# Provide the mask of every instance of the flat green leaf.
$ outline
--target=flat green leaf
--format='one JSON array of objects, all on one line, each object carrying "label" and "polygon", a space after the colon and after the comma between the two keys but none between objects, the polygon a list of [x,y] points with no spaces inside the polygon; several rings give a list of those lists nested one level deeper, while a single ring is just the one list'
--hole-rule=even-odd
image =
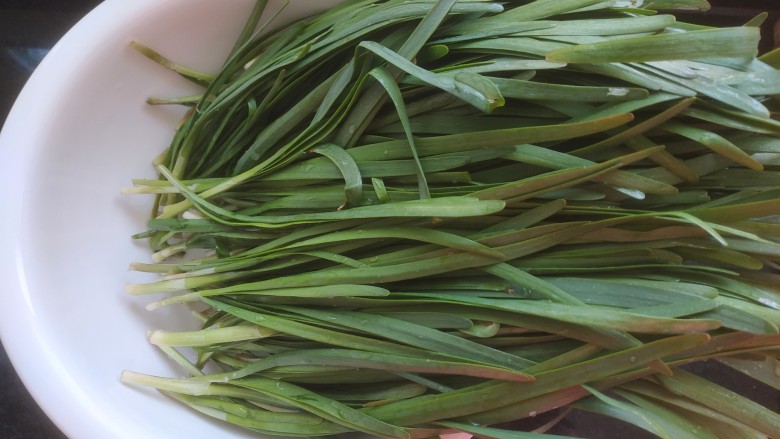
[{"label": "flat green leaf", "polygon": [[673,9],[706,11],[712,8],[707,0],[650,0],[643,3],[642,7],[647,9],[658,10],[668,10]]},{"label": "flat green leaf", "polygon": [[439,300],[445,303],[464,303],[472,305],[539,316],[572,323],[586,323],[590,326],[620,331],[644,333],[665,333],[669,334],[687,332],[705,331],[718,328],[721,324],[714,320],[688,320],[664,318],[658,318],[600,307],[587,307],[530,300],[511,300],[491,299],[441,294],[434,295],[428,294],[420,294],[421,297]]},{"label": "flat green leaf", "polygon": [[528,383],[500,383],[490,382],[467,387],[438,395],[427,395],[366,410],[375,417],[400,424],[416,424],[441,419],[450,419],[460,417],[478,418],[473,409],[474,401],[480,401],[480,411],[487,412],[496,408],[507,406],[548,393],[593,381],[629,369],[634,369],[637,364],[642,364],[704,343],[710,338],[703,334],[691,334],[665,339],[579,363],[537,375],[536,380]]},{"label": "flat green leaf", "polygon": [[639,407],[646,413],[654,418],[660,423],[671,433],[669,438],[678,438],[715,439],[718,437],[710,431],[704,426],[697,425],[682,413],[678,413],[663,405],[635,394],[617,389],[616,393]]},{"label": "flat green leaf", "polygon": [[483,233],[488,233],[523,229],[534,225],[555,214],[565,207],[567,201],[563,200],[554,200],[533,208],[520,214],[515,217],[507,219],[485,229],[483,229]]},{"label": "flat green leaf", "polygon": [[362,197],[362,179],[359,168],[352,158],[345,150],[334,144],[325,144],[312,149],[312,151],[327,157],[334,163],[341,173],[345,181],[345,191],[346,197],[344,202],[338,209],[353,207],[360,204],[360,200]]},{"label": "flat green leaf", "polygon": [[464,72],[457,75],[453,78],[436,74],[417,66],[396,53],[374,42],[368,41],[362,41],[360,46],[383,58],[394,66],[430,85],[452,94],[469,103],[479,109],[488,113],[504,104],[504,100],[497,88],[491,85],[490,81],[474,73],[468,74]]},{"label": "flat green leaf", "polygon": [[760,35],[757,29],[748,27],[740,27],[654,35],[648,36],[632,37],[558,49],[547,54],[546,59],[552,62],[581,63],[590,63],[639,62],[684,59],[696,60],[717,57],[751,58],[757,56],[757,48]]},{"label": "flat green leaf", "polygon": [[613,19],[607,18],[601,18],[588,20],[540,21],[534,22],[541,25],[549,23],[549,26],[536,29],[517,31],[516,36],[551,36],[555,35],[564,36],[582,35],[590,36],[625,35],[661,31],[675,23],[675,17],[671,15],[652,15],[646,16]]},{"label": "flat green leaf", "polygon": [[389,424],[376,419],[337,401],[307,390],[302,387],[276,380],[255,377],[233,380],[232,384],[254,390],[280,399],[331,421],[366,433],[384,436],[404,438],[410,438],[409,433],[404,428]]},{"label": "flat green leaf", "polygon": [[[642,397],[652,400],[669,408],[676,409],[690,419],[721,437],[753,439],[763,436],[760,433],[733,419],[725,416],[684,396],[677,395],[656,384],[646,381],[637,381],[624,384],[620,387]],[[726,436],[721,436],[724,431],[730,434]]]},{"label": "flat green leaf", "polygon": [[776,48],[762,55],[759,59],[763,62],[776,68],[780,68],[780,48]]},{"label": "flat green leaf", "polygon": [[482,438],[491,439],[575,439],[571,436],[566,436],[528,432],[504,430],[496,428],[484,427],[447,421],[438,423],[442,426],[477,435]]},{"label": "flat green leaf", "polygon": [[443,231],[414,227],[401,227],[373,228],[359,228],[338,232],[334,232],[305,240],[289,245],[284,249],[290,249],[362,239],[407,239],[439,245],[499,259],[504,258],[501,253],[485,245],[467,238]]},{"label": "flat green leaf", "polygon": [[668,377],[659,377],[663,385],[675,394],[684,395],[727,416],[731,417],[769,436],[780,430],[780,415],[734,392],[728,390],[718,385],[680,369],[676,369],[674,376]]},{"label": "flat green leaf", "polygon": [[636,68],[643,70],[657,77],[663,78],[670,83],[675,83],[682,86],[686,89],[691,90],[709,97],[729,106],[739,110],[748,116],[757,117],[763,120],[769,119],[769,111],[762,103],[743,92],[722,82],[712,80],[703,76],[697,76],[691,79],[671,73],[664,68],[656,66],[651,63],[646,63]]},{"label": "flat green leaf", "polygon": [[[377,336],[388,338],[435,352],[465,358],[485,364],[499,365],[504,368],[517,370],[532,364],[528,360],[504,353],[500,351],[471,342],[460,337],[410,322],[390,317],[353,311],[349,312],[339,311],[324,311],[302,308],[296,308],[286,307],[285,310],[317,319],[339,324],[355,329],[371,333]],[[527,375],[526,380],[533,379]]]},{"label": "flat green leaf", "polygon": [[192,378],[197,381],[220,382],[244,378],[260,374],[265,371],[285,366],[298,365],[313,365],[342,366],[417,373],[455,375],[462,375],[502,380],[523,381],[529,381],[532,377],[522,373],[508,369],[467,362],[461,362],[437,360],[355,350],[339,349],[301,349],[286,352],[282,352],[254,362],[236,371],[206,375]]},{"label": "flat green leaf", "polygon": [[[430,155],[472,150],[478,146],[482,148],[489,148],[568,139],[604,131],[626,124],[632,120],[633,116],[629,114],[621,114],[616,116],[579,123],[548,125],[533,127],[522,127],[507,129],[421,138],[416,143],[420,156],[425,157]],[[405,141],[392,141],[354,147],[348,150],[355,160],[359,162],[382,157],[387,160],[398,158],[409,157],[408,146]]]},{"label": "flat green leaf", "polygon": [[564,85],[504,78],[490,78],[503,97],[533,101],[537,100],[599,102],[605,102],[631,100],[646,98],[649,92],[640,88],[618,87],[599,87]]},{"label": "flat green leaf", "polygon": [[[242,404],[232,403],[224,398],[194,396],[164,391],[168,395],[201,413],[219,420],[228,422],[235,425],[251,429],[259,433],[271,435],[281,435],[297,437],[307,437],[332,434],[337,434],[349,431],[346,427],[325,420],[320,417],[309,414],[295,414],[297,417],[287,416],[275,416],[278,412],[268,410],[249,408]],[[309,420],[304,416],[310,416]]]},{"label": "flat green leaf", "polygon": [[691,105],[695,100],[691,98],[681,100],[681,101],[660,113],[625,129],[616,129],[616,134],[609,138],[578,150],[575,153],[579,155],[587,154],[588,152],[597,151],[616,146],[635,138],[637,135],[642,134],[675,117]]},{"label": "flat green leaf", "polygon": [[499,14],[482,18],[473,22],[463,24],[458,26],[454,26],[450,32],[458,34],[462,34],[494,28],[499,28],[519,22],[530,22],[574,11],[581,8],[597,4],[603,4],[602,0],[539,0],[534,2],[522,5]]},{"label": "flat green leaf", "polygon": [[[294,223],[301,223],[360,218],[382,218],[390,216],[434,216],[438,217],[455,216],[472,216],[500,211],[504,206],[504,202],[484,200],[466,197],[459,197],[450,199],[443,198],[396,203],[371,206],[364,206],[335,212],[315,213],[294,215],[262,216],[257,217],[238,215],[213,205],[207,202],[182,185],[176,184],[179,190],[202,209],[210,217],[224,224],[244,224],[259,227],[281,227]],[[221,219],[221,215],[232,219],[230,220]],[[168,174],[169,181],[172,176]]]},{"label": "flat green leaf", "polygon": [[[509,159],[553,169],[563,169],[584,166],[595,166],[595,162],[572,155],[558,152],[554,150],[526,144],[515,146],[514,151],[504,157]],[[614,186],[629,188],[652,194],[665,194],[676,193],[676,189],[669,185],[645,178],[627,171],[617,170],[594,177],[594,181],[598,181],[610,184]]]},{"label": "flat green leaf", "polygon": [[177,63],[169,59],[160,53],[137,41],[134,40],[129,43],[131,47],[143,55],[170,70],[199,85],[206,86],[214,80],[214,76],[206,73],[200,72]]},{"label": "flat green leaf", "polygon": [[779,391],[780,391],[780,377],[775,371],[780,369],[780,360],[768,356],[761,360],[749,360],[732,357],[719,358],[718,361],[751,377]]},{"label": "flat green leaf", "polygon": [[430,193],[423,168],[418,155],[414,137],[410,126],[409,119],[406,113],[405,106],[401,92],[397,84],[391,74],[385,69],[380,67],[374,69],[369,72],[385,89],[390,97],[395,107],[404,130],[416,167],[416,172],[418,180],[418,186],[421,199],[430,199]]}]

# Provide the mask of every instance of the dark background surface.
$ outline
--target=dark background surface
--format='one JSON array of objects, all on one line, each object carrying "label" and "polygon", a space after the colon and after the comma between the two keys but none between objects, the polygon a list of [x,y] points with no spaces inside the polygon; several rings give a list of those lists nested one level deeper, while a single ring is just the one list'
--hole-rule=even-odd
[{"label": "dark background surface", "polygon": [[[0,124],[4,121],[16,97],[37,64],[48,51],[70,27],[101,1],[95,0],[0,0]],[[65,437],[48,419],[30,396],[17,376],[4,350],[0,348],[0,439],[61,439]],[[763,49],[767,49],[774,43],[770,25],[780,18],[780,0],[711,0],[713,8],[708,14],[678,14],[683,19],[720,25],[740,25],[763,10],[771,13],[764,30]],[[594,439],[624,437],[642,438],[646,436],[631,429],[619,431],[612,430],[610,434],[599,433],[601,421],[576,415],[569,416],[555,429],[556,433],[582,436]],[[730,387],[753,390],[753,396],[774,410],[780,409],[777,392],[751,382],[747,382],[738,374],[724,368],[708,365],[706,373],[719,377],[718,381]]]}]

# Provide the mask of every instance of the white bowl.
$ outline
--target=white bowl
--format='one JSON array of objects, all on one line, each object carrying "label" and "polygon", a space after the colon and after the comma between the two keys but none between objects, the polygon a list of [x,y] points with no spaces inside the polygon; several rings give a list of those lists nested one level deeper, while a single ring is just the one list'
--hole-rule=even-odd
[{"label": "white bowl", "polygon": [[[253,0],[107,0],[86,17],[58,43],[31,77],[11,112],[0,136],[0,187],[4,188],[0,218],[0,286],[3,302],[0,312],[0,335],[13,364],[35,399],[64,433],[72,438],[234,438],[251,436],[199,415],[158,393],[120,384],[119,377],[123,369],[168,376],[182,373],[148,343],[144,334],[148,328],[180,329],[192,323],[180,310],[161,310],[150,314],[143,307],[151,298],[128,297],[123,291],[123,284],[140,279],[126,268],[131,261],[147,261],[150,253],[143,243],[131,241],[130,235],[143,229],[151,198],[119,194],[132,178],[154,175],[150,162],[169,142],[182,111],[169,107],[150,107],[143,102],[150,95],[172,96],[194,93],[195,87],[129,48],[128,43],[134,38],[188,66],[213,72],[220,66],[252,7]],[[336,0],[293,0],[279,21],[285,21],[333,4]],[[270,1],[269,10],[277,9],[281,1]]]}]

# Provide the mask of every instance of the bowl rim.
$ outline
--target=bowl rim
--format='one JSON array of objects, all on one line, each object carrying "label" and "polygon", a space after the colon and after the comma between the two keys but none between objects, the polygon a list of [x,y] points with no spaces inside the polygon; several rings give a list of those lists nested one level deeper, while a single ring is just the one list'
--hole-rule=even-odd
[{"label": "bowl rim", "polygon": [[[192,84],[123,45],[136,38],[191,66],[209,71],[219,68],[256,1],[234,0],[225,4],[208,0],[105,0],[81,19],[54,45],[23,86],[0,132],[0,184],[4,188],[0,210],[0,290],[4,301],[0,309],[0,339],[18,376],[39,407],[67,437],[90,439],[152,437],[212,437],[217,433],[236,438],[250,437],[249,431],[202,416],[151,389],[128,386],[119,382],[123,368],[169,376],[180,371],[149,344],[143,335],[144,326],[157,328],[160,321],[172,324],[170,312],[146,321],[133,314],[143,309],[143,300],[122,294],[121,284],[131,279],[116,277],[135,257],[148,257],[148,248],[138,243],[132,246],[130,236],[148,215],[148,204],[131,202],[108,206],[104,221],[122,221],[121,225],[105,222],[112,233],[83,234],[87,227],[67,229],[75,220],[82,224],[79,214],[84,195],[121,197],[121,190],[140,174],[137,164],[147,165],[169,141],[184,109],[143,106],[143,98],[159,93],[192,93]],[[81,269],[91,261],[111,271],[95,277],[110,278],[111,305],[127,310],[128,319],[105,313],[95,321],[89,320],[90,305],[64,313],[62,306],[71,306],[74,290],[92,282],[82,277],[95,268]],[[57,132],[73,123],[92,123],[91,116],[129,136],[116,142],[132,155],[131,161],[117,160],[109,148],[101,148],[102,156],[92,156],[105,131],[78,129]],[[114,231],[129,242],[119,243],[121,253],[96,257],[70,251],[79,239],[116,238]],[[138,105],[127,108],[134,121],[154,124],[137,129],[137,125],[113,123],[111,101],[137,91],[144,91]],[[300,0],[292,0],[277,20],[295,19],[313,8],[322,9],[342,0],[321,0],[315,4]],[[63,279],[48,273],[49,256],[70,259],[51,272],[67,272],[62,291],[71,295],[53,295]],[[110,166],[87,166],[84,172],[72,166],[85,160],[110,160]],[[103,76],[114,68],[131,68],[133,77]],[[119,332],[132,346],[121,344],[121,352],[108,346]],[[108,179],[99,185],[81,185],[84,176]],[[284,0],[270,0],[267,15],[272,16]],[[82,88],[92,86],[83,105],[72,101],[81,95]],[[101,113],[89,112],[90,99],[94,99]],[[71,211],[51,214],[50,206]],[[139,331],[124,337],[128,325]],[[61,196],[57,193],[61,186],[70,191]],[[117,325],[100,331],[101,325]],[[201,50],[209,43],[214,50]],[[99,357],[95,370],[89,367]],[[100,191],[86,189],[100,185]]]},{"label": "bowl rim", "polygon": [[[37,114],[42,125],[48,118],[57,117],[52,109],[57,106],[40,106],[51,96],[56,96],[69,81],[49,81],[52,75],[62,78],[74,78],[83,62],[102,45],[102,39],[93,36],[110,35],[113,29],[138,18],[156,4],[158,0],[105,0],[90,11],[65,33],[34,70],[17,97],[0,131],[0,149],[4,156],[0,163],[0,184],[6,188],[3,194],[4,208],[0,220],[0,230],[5,230],[4,239],[0,244],[0,285],[3,291],[3,305],[0,309],[0,338],[11,363],[28,392],[51,421],[68,437],[89,438],[111,438],[117,431],[111,427],[112,419],[101,415],[99,408],[64,369],[60,367],[56,352],[49,346],[37,319],[36,313],[27,281],[19,232],[24,221],[25,195],[17,183],[25,181],[31,175],[36,148],[27,148],[22,145],[39,145],[46,135],[45,130],[32,129],[30,114]],[[47,366],[36,366],[43,363]]]}]

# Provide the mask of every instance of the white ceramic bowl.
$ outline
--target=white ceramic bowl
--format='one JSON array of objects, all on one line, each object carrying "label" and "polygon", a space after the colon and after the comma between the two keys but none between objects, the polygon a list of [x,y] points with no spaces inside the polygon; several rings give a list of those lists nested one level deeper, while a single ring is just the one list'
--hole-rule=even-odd
[{"label": "white ceramic bowl", "polygon": [[[144,244],[130,240],[130,235],[143,229],[151,198],[120,194],[133,178],[153,175],[150,160],[168,144],[182,112],[170,107],[150,107],[144,103],[146,96],[192,94],[193,86],[130,49],[127,44],[134,38],[191,67],[214,72],[224,59],[254,2],[250,0],[107,0],[86,17],[58,43],[29,80],[0,133],[0,186],[2,190],[0,257],[0,335],[13,364],[35,399],[67,436],[80,439],[139,438],[234,438],[250,436],[201,416],[159,394],[121,384],[118,377],[123,369],[168,376],[182,373],[145,340],[147,328],[184,329],[190,320],[172,309],[148,313],[143,307],[151,298],[128,297],[123,291],[123,284],[140,279],[126,268],[131,261],[147,261],[150,255]],[[282,22],[337,2],[333,0],[293,0],[282,16]],[[282,2],[270,1],[268,9],[273,10]]]}]

